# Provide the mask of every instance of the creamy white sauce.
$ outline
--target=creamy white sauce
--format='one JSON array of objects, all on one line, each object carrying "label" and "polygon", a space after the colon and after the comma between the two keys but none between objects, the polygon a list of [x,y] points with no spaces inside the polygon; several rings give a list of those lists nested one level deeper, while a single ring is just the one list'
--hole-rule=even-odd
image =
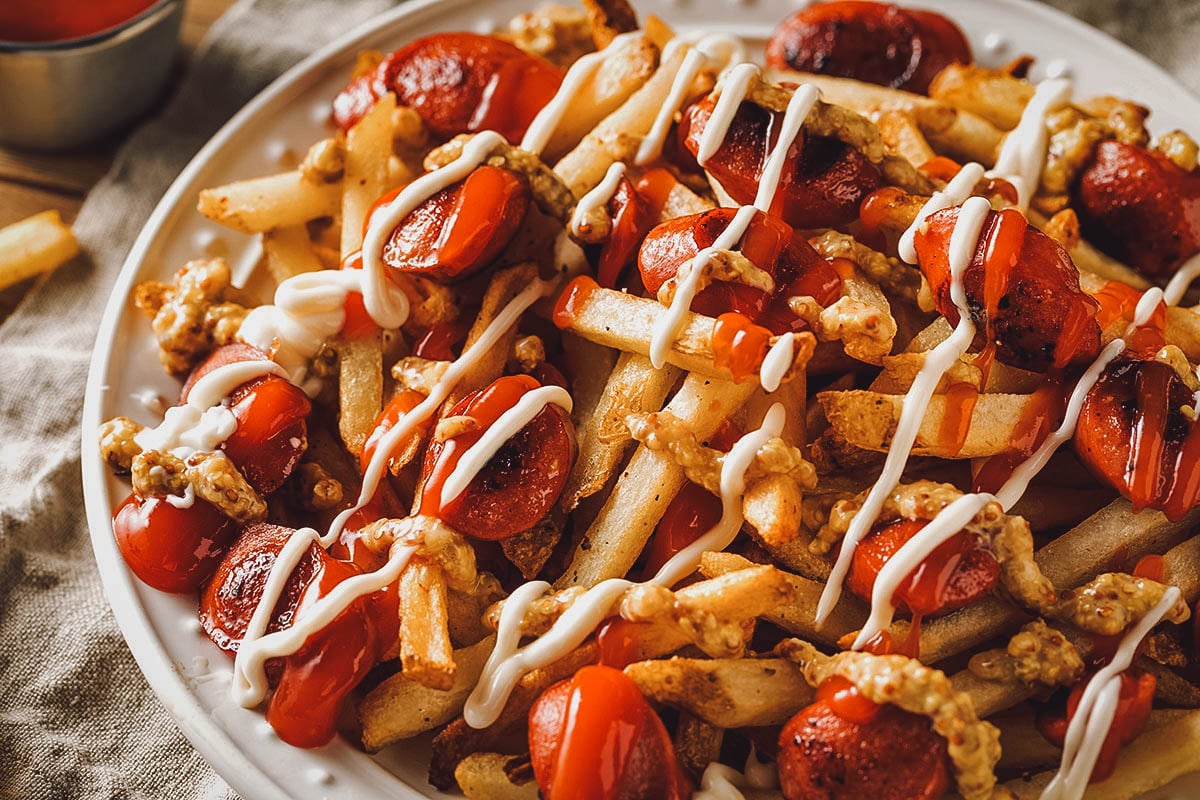
[{"label": "creamy white sauce", "polygon": [[168,402],[154,389],[149,387],[145,387],[131,394],[129,397],[139,404],[142,408],[151,413],[161,415],[165,414],[166,409],[170,407]]},{"label": "creamy white sauce", "polygon": [[195,499],[195,491],[193,486],[189,483],[186,487],[182,496],[176,495],[168,495],[164,498],[167,503],[178,509],[185,509],[193,506]]},{"label": "creamy white sauce", "polygon": [[768,351],[760,367],[760,385],[768,394],[778,389],[791,366],[794,358],[795,346],[795,333],[785,333],[778,338]]},{"label": "creamy white sauce", "polygon": [[1163,620],[1181,596],[1177,587],[1169,587],[1157,605],[1130,630],[1124,635],[1118,648],[1111,661],[1094,675],[1087,685],[1066,732],[1060,771],[1041,794],[1041,800],[1080,800],[1083,796],[1101,748],[1114,720],[1121,682],[1121,674],[1129,668],[1141,642],[1157,624]]},{"label": "creamy white sauce", "polygon": [[617,190],[621,180],[625,174],[626,168],[623,162],[618,161],[610,165],[602,181],[586,193],[578,202],[572,213],[568,227],[573,236],[580,237],[585,235],[581,228],[584,221],[608,204]]},{"label": "creamy white sauce", "polygon": [[1179,268],[1168,283],[1164,291],[1165,301],[1169,307],[1179,305],[1190,286],[1200,274],[1200,252],[1190,258],[1183,264]]},{"label": "creamy white sauce", "polygon": [[[505,600],[498,627],[496,644],[482,672],[479,682],[466,701],[463,713],[467,724],[476,728],[488,727],[497,719],[517,682],[527,673],[560,659],[577,647],[612,613],[613,607],[629,588],[639,585],[625,579],[611,578],[589,589],[571,605],[546,633],[524,647],[520,647],[520,625],[530,605],[552,588],[541,580],[523,584]],[[722,516],[718,523],[695,542],[672,557],[648,583],[669,587],[696,570],[702,552],[723,549],[736,537],[743,521],[741,501],[745,488],[745,474],[758,450],[770,439],[780,435],[786,416],[782,405],[775,403],[765,416],[762,425],[739,439],[723,459],[720,479]]]},{"label": "creamy white sauce", "polygon": [[536,115],[527,130],[519,146],[521,150],[540,155],[562,121],[572,101],[592,78],[608,56],[617,51],[627,42],[645,37],[641,30],[617,35],[604,50],[584,55],[572,64],[553,98]]},{"label": "creamy white sauce", "polygon": [[222,402],[235,389],[248,381],[267,375],[286,375],[275,362],[264,360],[234,362],[217,367],[204,375],[190,389],[186,403],[167,409],[158,427],[141,429],[134,437],[134,442],[144,451],[168,452],[184,460],[196,452],[212,452],[236,430],[237,422],[233,414]]},{"label": "creamy white sauce", "polygon": [[1059,78],[1042,80],[1037,86],[1035,93],[1023,111],[1019,124],[1005,138],[994,167],[987,176],[1003,178],[1013,185],[1018,194],[1018,206],[1023,211],[1028,208],[1030,201],[1036,192],[1047,151],[1049,134],[1046,125],[1046,115],[1070,101],[1073,87],[1070,80]]},{"label": "creamy white sauce", "polygon": [[840,599],[843,582],[848,572],[855,548],[875,523],[887,497],[899,483],[928,405],[942,377],[967,350],[974,339],[976,330],[967,306],[963,275],[972,258],[991,206],[985,198],[971,197],[960,208],[949,246],[950,294],[961,319],[950,336],[928,353],[909,391],[902,399],[900,417],[887,454],[881,475],[872,487],[846,533],[839,554],[821,596],[816,615],[817,624],[823,624]]},{"label": "creamy white sauce", "polygon": [[697,151],[697,163],[703,167],[718,152],[726,137],[738,110],[745,99],[753,82],[759,78],[761,71],[757,65],[744,63],[735,66],[727,72],[715,89],[716,99],[713,109],[701,135]]},{"label": "creamy white sauce", "polygon": [[522,430],[549,405],[556,405],[562,408],[569,414],[573,407],[572,398],[566,390],[559,386],[543,386],[525,393],[514,406],[503,413],[492,425],[488,426],[482,436],[462,453],[454,468],[444,482],[440,494],[440,505],[443,507],[457,499],[506,442]]}]

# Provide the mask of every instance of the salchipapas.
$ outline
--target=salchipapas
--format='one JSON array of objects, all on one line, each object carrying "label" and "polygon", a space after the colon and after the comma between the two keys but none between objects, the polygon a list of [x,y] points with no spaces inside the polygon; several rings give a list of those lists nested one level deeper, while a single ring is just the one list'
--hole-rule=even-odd
[{"label": "salchipapas", "polygon": [[1196,638],[1183,625],[1199,597],[1200,325],[1190,284],[1200,272],[1197,144],[1182,130],[1151,134],[1145,109],[1128,100],[1081,97],[1066,78],[1030,83],[1028,60],[994,70],[973,62],[973,44],[948,17],[922,9],[859,1],[817,4],[780,21],[761,64],[723,31],[676,32],[621,0],[530,10],[492,33],[446,31],[361,57],[330,106],[330,130],[293,171],[204,190],[200,213],[261,241],[263,298],[236,284],[222,259],[198,260],[134,292],[168,372],[184,382],[177,401],[154,410],[116,401],[99,434],[101,456],[131,487],[112,515],[115,540],[133,574],[154,589],[198,597],[201,632],[230,659],[228,702],[259,709],[283,742],[311,749],[342,735],[371,753],[427,733],[430,785],[476,798],[785,798],[791,800],[1083,797],[1090,782],[1124,798],[1199,766],[1168,754],[1200,751]]}]

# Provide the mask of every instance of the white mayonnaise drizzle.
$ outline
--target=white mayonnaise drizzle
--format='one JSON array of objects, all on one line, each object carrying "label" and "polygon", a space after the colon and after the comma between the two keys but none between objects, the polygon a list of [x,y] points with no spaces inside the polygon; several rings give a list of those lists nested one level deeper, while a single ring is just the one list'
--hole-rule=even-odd
[{"label": "white mayonnaise drizzle", "polygon": [[676,74],[666,100],[660,108],[648,134],[640,144],[634,160],[635,165],[643,166],[652,162],[660,156],[675,115],[681,108],[698,75],[705,69],[724,69],[734,58],[738,58],[745,53],[740,40],[721,34],[704,34],[694,37],[678,37],[669,41],[663,53],[662,62],[668,62],[672,60],[678,48],[691,45]]},{"label": "white mayonnaise drizzle", "polygon": [[[526,646],[520,647],[520,626],[529,606],[552,588],[544,581],[529,582],[519,587],[505,600],[498,627],[496,644],[483,670],[477,685],[468,698],[463,712],[466,723],[475,728],[487,727],[497,719],[517,682],[527,673],[560,659],[584,641],[612,611],[612,607],[629,588],[639,585],[625,579],[613,578],[601,582],[576,599],[547,632]],[[745,475],[759,449],[769,440],[780,435],[786,416],[783,406],[776,402],[766,414],[761,426],[740,438],[723,459],[720,478],[722,516],[716,525],[690,545],[674,555],[648,583],[669,587],[695,571],[703,552],[723,549],[736,537],[743,521],[741,501],[745,488]]]},{"label": "white mayonnaise drizzle", "polygon": [[1129,631],[1125,634],[1111,661],[1094,675],[1087,685],[1069,725],[1065,738],[1060,769],[1040,796],[1041,800],[1080,800],[1083,796],[1100,751],[1113,722],[1118,704],[1122,673],[1129,668],[1141,642],[1156,625],[1163,620],[1180,598],[1180,590],[1169,586],[1158,604]]},{"label": "white mayonnaise drizzle", "polygon": [[[820,95],[815,87],[806,84],[797,88],[790,99],[782,121],[779,138],[769,154],[763,169],[754,205],[740,207],[729,225],[710,247],[700,250],[692,260],[690,271],[676,287],[675,295],[665,313],[660,315],[653,326],[649,354],[652,365],[656,368],[663,368],[672,344],[698,291],[703,269],[719,250],[732,250],[745,234],[757,211],[768,211],[776,195],[784,164],[805,120]],[[726,87],[725,93],[731,92],[730,87]]]},{"label": "white mayonnaise drizzle", "polygon": [[785,333],[778,338],[768,351],[760,367],[760,385],[768,394],[778,389],[791,366],[794,358],[795,346],[795,333]]},{"label": "white mayonnaise drizzle", "polygon": [[626,169],[624,162],[616,161],[608,169],[603,180],[580,198],[571,216],[568,227],[572,235],[578,237],[583,235],[581,228],[582,223],[609,203],[619,186],[620,180],[624,177]]},{"label": "white mayonnaise drizzle", "polygon": [[465,374],[470,371],[527,309],[552,290],[553,284],[536,280],[508,303],[476,341],[451,364],[424,401],[400,418],[380,440],[363,476],[362,490],[354,506],[340,513],[323,536],[308,527],[293,533],[277,556],[235,659],[233,694],[235,700],[246,707],[256,706],[265,697],[267,682],[264,667],[266,660],[295,653],[309,636],[319,631],[358,598],[387,586],[398,578],[415,548],[394,546],[386,564],[380,570],[351,578],[338,585],[333,592],[302,613],[298,610],[291,628],[264,636],[273,611],[292,573],[313,541],[326,548],[336,541],[349,518],[369,502],[378,489],[392,452],[420,423],[432,416]]},{"label": "white mayonnaise drizzle", "polygon": [[726,137],[738,110],[745,99],[753,82],[760,76],[761,71],[757,65],[746,63],[741,63],[729,70],[715,89],[716,102],[701,134],[697,152],[697,163],[703,167],[718,152]]},{"label": "white mayonnaise drizzle", "polygon": [[553,98],[537,114],[529,126],[519,146],[523,150],[536,154],[542,153],[565,115],[571,102],[594,76],[606,58],[623,46],[624,42],[645,37],[640,30],[617,35],[604,50],[584,55],[572,64]]},{"label": "white mayonnaise drizzle", "polygon": [[1022,211],[1026,210],[1037,189],[1047,150],[1049,135],[1046,126],[1046,116],[1071,100],[1073,86],[1070,80],[1059,78],[1041,80],[1023,112],[1019,123],[1005,139],[993,169],[988,173],[988,177],[1000,177],[1012,184],[1018,193],[1018,206]]},{"label": "white mayonnaise drizzle", "polygon": [[232,412],[221,402],[237,387],[251,380],[268,375],[286,375],[280,366],[266,359],[234,362],[217,367],[197,380],[188,393],[187,403],[168,408],[161,423],[157,427],[143,429],[134,436],[134,442],[144,451],[170,452],[177,457],[185,459],[194,453],[213,451],[235,431],[237,424]]},{"label": "white mayonnaise drizzle", "polygon": [[514,406],[506,410],[493,424],[489,425],[483,435],[462,453],[453,469],[442,485],[440,495],[440,505],[444,506],[458,498],[506,442],[522,430],[549,405],[556,405],[562,408],[569,414],[573,406],[571,395],[563,388],[555,385],[536,388],[524,394]]},{"label": "white mayonnaise drizzle", "polygon": [[1190,286],[1200,274],[1200,253],[1197,253],[1180,266],[1169,282],[1164,290],[1165,300],[1168,306],[1175,306],[1179,305]]},{"label": "white mayonnaise drizzle", "polygon": [[959,321],[951,335],[928,353],[908,393],[902,398],[900,417],[879,478],[872,487],[844,537],[841,549],[822,593],[816,616],[817,623],[822,625],[838,602],[855,548],[875,523],[886,499],[899,482],[928,405],[943,375],[967,350],[974,339],[976,330],[967,306],[963,275],[972,258],[990,209],[990,203],[984,198],[970,197],[960,208],[949,246],[950,296],[959,314]]}]

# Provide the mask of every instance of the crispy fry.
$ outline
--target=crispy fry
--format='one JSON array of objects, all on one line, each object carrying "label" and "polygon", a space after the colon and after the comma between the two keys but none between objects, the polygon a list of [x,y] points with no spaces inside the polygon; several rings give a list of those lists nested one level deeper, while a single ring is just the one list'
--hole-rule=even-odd
[{"label": "crispy fry", "polygon": [[339,359],[339,432],[347,450],[357,457],[361,455],[363,447],[374,426],[382,406],[383,381],[382,368],[382,347],[379,333],[366,336],[344,337],[336,340],[335,345]]},{"label": "crispy fry", "polygon": [[450,690],[455,683],[456,666],[452,652],[447,617],[447,589],[445,576],[437,565],[414,559],[401,575],[399,590],[400,602],[400,651],[403,673],[406,677],[432,689]]},{"label": "crispy fry", "polygon": [[505,755],[494,753],[477,753],[468,756],[459,763],[454,772],[455,779],[465,796],[470,800],[535,800],[539,796],[538,789],[528,757]]},{"label": "crispy fry", "polygon": [[[570,330],[592,342],[648,357],[653,330],[657,320],[667,313],[667,308],[657,301],[603,288],[595,288],[584,296],[573,307]],[[729,380],[732,376],[727,368],[717,368],[713,362],[712,332],[715,319],[688,311],[667,356],[667,362],[692,373]],[[795,337],[795,353],[792,370],[797,370],[808,362],[816,345],[810,333],[802,332]]]},{"label": "crispy fry", "polygon": [[389,158],[392,152],[392,114],[396,107],[395,96],[386,92],[373,107],[347,134],[345,148],[343,190],[341,201],[341,254],[343,258],[362,247],[364,222],[370,206],[392,186],[389,170]]},{"label": "crispy fry", "polygon": [[312,220],[339,215],[341,207],[342,192],[340,183],[314,183],[306,180],[298,170],[271,176],[239,181],[220,187],[202,190],[199,195],[197,210],[212,220],[244,233],[261,233],[277,228],[302,225]]},{"label": "crispy fry", "polygon": [[458,714],[478,679],[483,667],[495,644],[495,636],[490,636],[473,645],[454,652],[454,661],[457,667],[453,685],[449,691],[433,689],[415,682],[399,672],[382,682],[364,697],[358,708],[358,715],[363,728],[362,737],[363,747],[369,752],[376,752],[394,742],[407,739],[446,723]]},{"label": "crispy fry", "polygon": [[[1121,750],[1114,774],[1105,781],[1089,785],[1086,797],[1090,800],[1130,800],[1154,789],[1165,785],[1179,776],[1200,768],[1200,711],[1194,711],[1178,716],[1172,715],[1170,721],[1153,728],[1148,725],[1147,730]],[[1028,778],[1015,779],[1004,784],[1017,800],[1036,800],[1054,775],[1054,770]]]},{"label": "crispy fry", "polygon": [[[975,404],[965,439],[961,447],[943,435],[947,417],[955,409],[945,395],[934,395],[929,402],[912,450],[914,455],[931,455],[946,458],[976,458],[1007,452],[1018,433],[1018,427],[1033,399],[1031,395],[997,394],[981,394]],[[817,396],[832,427],[852,445],[866,450],[887,451],[900,416],[904,396],[859,390],[842,392],[823,392]]]},{"label": "crispy fry", "polygon": [[78,244],[70,228],[63,224],[59,212],[51,210],[37,214],[0,230],[0,290],[38,274],[51,271],[72,258],[79,252]]},{"label": "crispy fry", "polygon": [[303,225],[274,229],[263,234],[262,240],[267,269],[276,284],[301,273],[312,272],[322,269],[323,265],[313,248],[306,229]]},{"label": "crispy fry", "polygon": [[[656,452],[639,445],[596,519],[581,540],[570,565],[557,583],[560,587],[574,585],[590,586],[606,578],[624,575],[633,564],[668,504],[683,485],[685,472],[668,454]],[[690,375],[667,407],[676,417],[686,421],[698,438],[710,437],[722,422],[742,405],[753,390],[750,383],[737,384]]]},{"label": "crispy fry", "polygon": [[812,701],[814,694],[796,665],[782,658],[696,659],[675,657],[668,660],[651,660],[634,663],[624,669],[649,699],[677,707],[716,727],[731,728],[781,724]]},{"label": "crispy fry", "polygon": [[1035,89],[1034,84],[1015,77],[1006,70],[953,63],[941,70],[930,85],[929,96],[953,107],[969,111],[987,120],[1003,131],[1013,130],[1020,121],[1023,110],[1033,96]]},{"label": "crispy fry", "polygon": [[700,775],[709,764],[719,759],[722,744],[724,737],[724,730],[712,725],[685,711],[680,711],[673,741],[677,757],[681,766],[694,776]]}]

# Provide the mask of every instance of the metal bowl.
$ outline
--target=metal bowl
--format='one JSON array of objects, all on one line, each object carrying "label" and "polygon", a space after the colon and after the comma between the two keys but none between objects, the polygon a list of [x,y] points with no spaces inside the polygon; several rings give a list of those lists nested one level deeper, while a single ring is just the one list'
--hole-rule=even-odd
[{"label": "metal bowl", "polygon": [[149,108],[163,87],[177,50],[184,3],[180,0],[163,0],[122,24],[87,37],[62,41],[38,43],[0,41],[0,143],[18,147],[43,150],[70,148],[94,141],[130,122]]}]

